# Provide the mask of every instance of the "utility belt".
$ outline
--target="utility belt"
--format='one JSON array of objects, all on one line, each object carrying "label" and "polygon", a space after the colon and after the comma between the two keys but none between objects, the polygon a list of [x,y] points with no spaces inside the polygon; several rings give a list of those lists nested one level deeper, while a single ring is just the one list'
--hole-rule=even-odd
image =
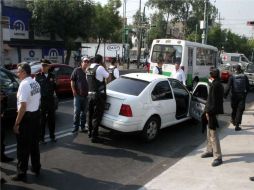
[{"label": "utility belt", "polygon": [[25,116],[28,117],[37,116],[35,115],[39,114],[39,110],[33,112],[27,111],[25,112]]}]

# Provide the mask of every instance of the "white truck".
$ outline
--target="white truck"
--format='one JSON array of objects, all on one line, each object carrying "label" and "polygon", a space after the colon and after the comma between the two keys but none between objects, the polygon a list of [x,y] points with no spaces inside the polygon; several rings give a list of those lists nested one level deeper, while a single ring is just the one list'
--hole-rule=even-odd
[{"label": "white truck", "polygon": [[244,68],[248,65],[247,64],[251,63],[245,55],[240,53],[227,53],[225,52],[220,55],[220,57],[223,65],[224,64],[238,64],[242,66],[244,70]]},{"label": "white truck", "polygon": [[[124,53],[124,51],[123,44],[117,43],[101,43],[97,53],[98,54],[102,55],[105,59],[105,61],[109,61],[112,59],[110,58],[116,57],[121,59],[123,57]],[[82,50],[81,52],[82,56],[93,57],[95,56],[96,48],[97,50],[98,43],[82,43]],[[128,47],[126,44],[125,47]]]}]

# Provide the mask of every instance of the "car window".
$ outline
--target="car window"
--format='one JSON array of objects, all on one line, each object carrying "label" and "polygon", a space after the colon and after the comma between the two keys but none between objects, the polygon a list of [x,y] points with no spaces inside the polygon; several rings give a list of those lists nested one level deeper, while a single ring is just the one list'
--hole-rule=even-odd
[{"label": "car window", "polygon": [[149,82],[141,80],[124,77],[120,77],[120,78],[114,80],[110,83],[107,85],[107,89],[110,90],[126,94],[137,96],[144,90],[149,83]]},{"label": "car window", "polygon": [[162,81],[157,84],[156,85],[153,90],[151,96],[153,101],[163,100],[172,99],[173,97],[171,89],[169,84],[168,81]]},{"label": "car window", "polygon": [[69,67],[55,67],[54,70],[55,73],[53,73],[57,76],[62,75],[66,75],[70,76],[72,73],[73,69]]},{"label": "car window", "polygon": [[207,100],[208,96],[208,94],[207,87],[204,85],[199,85],[198,87],[197,85],[197,89],[196,87],[194,94],[193,92],[193,96],[200,98],[204,100]]},{"label": "car window", "polygon": [[176,93],[179,97],[179,95],[184,96],[189,95],[188,91],[187,90],[180,81],[173,79],[169,79],[170,84],[173,90],[173,92],[175,95],[176,97]]},{"label": "car window", "polygon": [[246,72],[250,73],[254,73],[254,64],[249,64],[246,69]]},{"label": "car window", "polygon": [[18,81],[17,77],[6,72],[2,70],[1,70],[0,74],[1,88],[5,89],[16,88],[17,88],[19,84],[18,84],[17,80]]}]

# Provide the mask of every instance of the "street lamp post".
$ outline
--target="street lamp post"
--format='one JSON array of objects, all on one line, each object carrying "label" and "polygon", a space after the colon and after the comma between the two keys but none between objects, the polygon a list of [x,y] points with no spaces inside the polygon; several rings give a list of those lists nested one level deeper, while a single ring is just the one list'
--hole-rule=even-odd
[{"label": "street lamp post", "polygon": [[204,18],[203,29],[202,40],[202,44],[206,44],[206,41],[207,37],[206,39],[207,32],[206,34],[207,27],[207,23],[206,25],[207,21],[206,13],[207,11],[207,0],[204,0],[204,5],[205,3],[204,10]]}]

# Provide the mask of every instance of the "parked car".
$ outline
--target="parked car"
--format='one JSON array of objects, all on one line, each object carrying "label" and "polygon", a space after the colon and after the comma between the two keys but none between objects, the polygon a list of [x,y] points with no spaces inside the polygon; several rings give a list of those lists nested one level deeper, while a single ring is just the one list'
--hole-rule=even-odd
[{"label": "parked car", "polygon": [[244,74],[248,77],[249,81],[249,84],[252,86],[254,86],[254,64],[253,63],[249,63],[251,64],[248,64],[244,72]]},{"label": "parked car", "polygon": [[[50,71],[51,73],[52,71],[56,78],[56,92],[57,96],[60,95],[67,94],[71,94],[72,92],[71,87],[71,83],[70,78],[74,68],[68,65],[62,64],[51,64],[50,67]],[[41,65],[35,65],[31,67],[31,73],[33,77],[39,72],[41,71]]]},{"label": "parked car", "polygon": [[19,84],[19,80],[17,76],[8,70],[3,68],[0,68],[0,76],[1,90],[6,97],[7,95],[7,106],[6,111],[4,117],[7,118],[12,118],[16,117],[17,107],[17,100],[16,95],[18,90]]},{"label": "parked car", "polygon": [[[12,119],[16,117],[17,109],[17,93],[20,81],[16,75],[8,70],[3,68],[0,68],[0,76],[1,90],[7,98],[7,108],[4,117],[4,119]],[[58,109],[58,99],[55,95],[55,109]]]},{"label": "parked car", "polygon": [[200,120],[208,95],[208,83],[199,83],[191,94],[184,85],[180,82],[178,80],[161,75],[156,75],[149,73],[132,73],[130,74],[122,75],[121,77],[113,81],[107,85],[107,100],[101,125],[109,129],[124,132],[140,132],[145,141],[150,141],[156,138],[160,129],[194,118]]}]

